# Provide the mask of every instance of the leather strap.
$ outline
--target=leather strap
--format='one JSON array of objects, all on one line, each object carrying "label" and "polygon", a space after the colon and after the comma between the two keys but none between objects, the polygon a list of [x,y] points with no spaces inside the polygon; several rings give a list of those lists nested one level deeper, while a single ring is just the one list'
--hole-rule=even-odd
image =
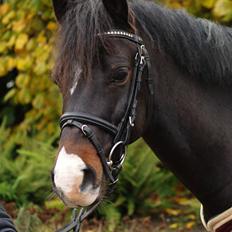
[{"label": "leather strap", "polygon": [[111,170],[110,170],[106,160],[105,153],[104,149],[98,140],[96,136],[90,127],[79,122],[75,120],[71,119],[67,120],[69,121],[64,121],[64,122],[61,127],[62,131],[65,127],[73,127],[73,126],[81,130],[82,132],[89,140],[93,145],[95,148],[103,166],[104,171],[107,176],[111,182],[111,183],[115,183],[117,180],[117,178],[112,176]]},{"label": "leather strap", "polygon": [[117,132],[117,127],[114,125],[105,120],[102,119],[85,113],[67,112],[63,114],[60,120],[61,128],[65,121],[72,119],[76,121],[77,121],[89,124],[96,126],[98,126],[103,129],[110,133],[110,134],[115,135]]}]

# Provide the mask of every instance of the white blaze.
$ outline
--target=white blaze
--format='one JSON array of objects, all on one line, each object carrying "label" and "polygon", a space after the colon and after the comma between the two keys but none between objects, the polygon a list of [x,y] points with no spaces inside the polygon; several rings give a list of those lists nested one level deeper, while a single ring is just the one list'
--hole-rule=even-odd
[{"label": "white blaze", "polygon": [[73,94],[77,86],[78,82],[79,81],[74,81],[73,85],[70,89],[70,95],[74,95]]},{"label": "white blaze", "polygon": [[77,66],[74,78],[73,84],[71,88],[70,89],[70,95],[74,95],[73,94],[77,87],[79,79],[80,79],[80,76],[82,72],[82,69],[78,66]]}]

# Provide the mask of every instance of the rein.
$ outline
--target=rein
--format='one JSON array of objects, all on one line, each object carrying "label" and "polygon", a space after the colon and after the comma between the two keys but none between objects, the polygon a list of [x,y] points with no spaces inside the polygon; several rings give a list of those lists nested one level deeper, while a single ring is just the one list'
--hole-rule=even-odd
[{"label": "rein", "polygon": [[[61,116],[60,123],[61,131],[66,127],[75,127],[81,130],[83,134],[92,144],[95,148],[103,166],[104,173],[108,180],[110,186],[115,185],[118,180],[118,176],[126,156],[125,151],[125,147],[128,143],[129,135],[130,137],[131,128],[135,126],[136,112],[138,100],[137,101],[138,94],[141,88],[142,76],[144,70],[146,67],[147,75],[146,79],[150,95],[154,95],[153,88],[152,77],[149,75],[150,67],[150,59],[142,38],[134,34],[118,30],[114,30],[99,35],[99,36],[116,38],[125,39],[136,44],[137,48],[133,72],[133,77],[129,94],[127,107],[119,125],[117,126],[107,121],[89,114],[85,114],[80,112],[69,112],[65,113]],[[89,207],[80,209],[79,214],[74,208],[72,222],[63,228],[56,232],[67,232],[71,231],[75,232],[79,232],[81,223],[85,218],[95,210],[100,203],[100,201],[98,200]],[[96,135],[88,125],[96,126],[109,133],[114,138],[112,147],[108,156],[106,154],[103,147],[99,141]]]}]

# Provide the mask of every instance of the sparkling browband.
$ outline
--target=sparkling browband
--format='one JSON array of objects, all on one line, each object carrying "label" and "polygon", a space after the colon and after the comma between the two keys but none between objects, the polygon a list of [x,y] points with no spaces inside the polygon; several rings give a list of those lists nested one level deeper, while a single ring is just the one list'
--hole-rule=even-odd
[{"label": "sparkling browband", "polygon": [[143,41],[141,37],[135,34],[134,34],[127,32],[119,30],[113,30],[111,31],[110,31],[98,34],[100,36],[105,36],[114,37],[125,38],[133,42],[137,43],[141,45],[143,44]]},{"label": "sparkling browband", "polygon": [[134,35],[127,32],[121,31],[107,31],[109,32],[105,32],[104,35],[106,34],[109,35],[123,35],[128,36],[132,38],[134,37]]}]

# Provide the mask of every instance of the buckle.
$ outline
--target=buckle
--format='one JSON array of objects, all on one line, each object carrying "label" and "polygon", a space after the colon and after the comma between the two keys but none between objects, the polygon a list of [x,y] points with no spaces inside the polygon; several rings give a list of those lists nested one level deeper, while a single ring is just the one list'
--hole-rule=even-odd
[{"label": "buckle", "polygon": [[84,135],[87,136],[88,134],[86,130],[87,128],[88,130],[88,126],[84,124],[85,125],[82,125],[81,129]]},{"label": "buckle", "polygon": [[129,125],[130,123],[131,127],[134,127],[135,126],[134,119],[131,117],[133,116],[129,116]]},{"label": "buckle", "polygon": [[[107,163],[111,170],[114,169],[114,163],[112,159],[113,157],[113,155],[116,149],[117,148],[121,145],[125,146],[124,145],[124,142],[122,141],[118,141],[120,142],[115,143],[110,152]],[[119,160],[116,161],[119,162],[116,166],[118,168],[120,168],[122,165],[125,159],[125,151],[121,154],[120,155]]]}]

